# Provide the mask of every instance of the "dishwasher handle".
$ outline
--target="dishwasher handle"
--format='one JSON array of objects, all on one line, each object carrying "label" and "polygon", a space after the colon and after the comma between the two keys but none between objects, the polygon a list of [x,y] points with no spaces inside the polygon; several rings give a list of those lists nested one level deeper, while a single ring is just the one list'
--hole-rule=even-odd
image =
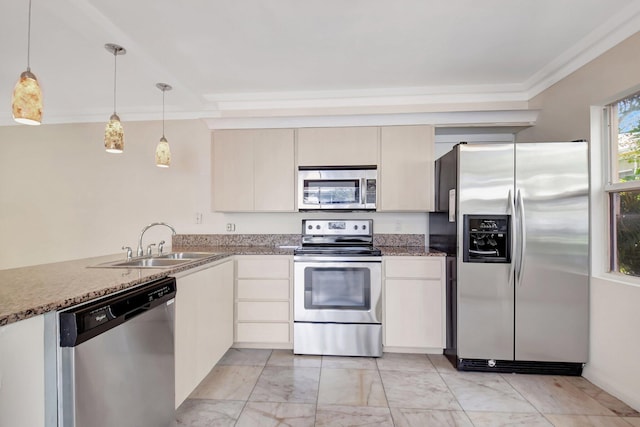
[{"label": "dishwasher handle", "polygon": [[74,347],[115,327],[147,311],[174,299],[176,292],[176,280],[172,277],[167,277],[162,279],[144,284],[134,289],[114,296],[112,295],[59,312],[60,347]]}]

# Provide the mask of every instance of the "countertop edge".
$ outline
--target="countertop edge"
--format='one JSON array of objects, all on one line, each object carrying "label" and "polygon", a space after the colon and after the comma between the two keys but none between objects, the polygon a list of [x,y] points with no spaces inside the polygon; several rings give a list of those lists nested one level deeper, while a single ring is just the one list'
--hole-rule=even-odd
[{"label": "countertop edge", "polygon": [[[0,280],[13,282],[4,288],[0,287],[0,297],[9,301],[5,307],[0,307],[6,313],[0,314],[0,327],[53,311],[60,310],[152,281],[234,256],[251,255],[293,255],[293,247],[243,246],[231,246],[199,247],[185,246],[172,249],[176,251],[200,251],[213,253],[210,257],[196,260],[174,267],[160,269],[148,268],[115,269],[103,268],[89,268],[103,261],[113,261],[118,259],[116,255],[67,261],[0,271]],[[382,256],[446,256],[445,253],[419,246],[381,246]],[[90,282],[99,276],[98,272],[103,272],[107,283],[102,286],[98,284],[92,289],[79,291],[70,286],[57,292],[49,288],[62,287],[68,282],[76,282],[75,286]],[[31,280],[35,283],[32,292],[42,298],[44,302],[36,302],[32,305],[21,301],[11,292],[22,293],[22,298],[27,299],[28,295],[24,295],[24,288],[20,283]],[[16,311],[10,308],[11,303],[19,307]],[[137,277],[129,279],[125,276],[132,274]],[[47,282],[49,275],[57,278]]]}]

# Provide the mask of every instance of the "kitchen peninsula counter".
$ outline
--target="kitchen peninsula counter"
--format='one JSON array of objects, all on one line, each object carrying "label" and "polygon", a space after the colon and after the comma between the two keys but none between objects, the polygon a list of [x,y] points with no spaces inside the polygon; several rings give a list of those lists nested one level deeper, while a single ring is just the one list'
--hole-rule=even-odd
[{"label": "kitchen peninsula counter", "polygon": [[[211,252],[212,256],[173,267],[167,268],[88,268],[96,265],[120,260],[125,261],[122,254],[97,257],[10,269],[0,270],[0,326],[12,323],[52,311],[55,311],[97,298],[199,266],[221,260],[234,255],[293,255],[293,248],[287,248],[256,246],[209,246],[198,248],[194,247],[182,248],[186,251],[200,251]],[[180,247],[174,247],[173,251],[180,251]]]},{"label": "kitchen peninsula counter", "polygon": [[[89,258],[10,269],[0,270],[0,326],[12,323],[45,313],[62,309],[199,266],[221,260],[234,255],[293,255],[296,242],[286,241],[284,245],[272,246],[227,245],[212,245],[208,241],[188,242],[178,240],[173,243],[173,252],[211,252],[212,256],[169,268],[88,268],[96,265],[120,260],[124,261],[122,254]],[[422,246],[379,246],[383,256],[445,256],[445,254]]]}]

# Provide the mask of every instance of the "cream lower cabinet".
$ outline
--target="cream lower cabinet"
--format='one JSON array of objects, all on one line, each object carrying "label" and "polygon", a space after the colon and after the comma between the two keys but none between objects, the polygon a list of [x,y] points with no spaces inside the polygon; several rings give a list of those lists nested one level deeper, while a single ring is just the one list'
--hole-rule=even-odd
[{"label": "cream lower cabinet", "polygon": [[381,152],[379,169],[378,192],[380,199],[377,207],[377,211],[402,212],[425,212],[433,210],[434,166],[434,126],[389,126],[381,127],[380,148]]},{"label": "cream lower cabinet", "polygon": [[383,323],[385,351],[435,353],[440,353],[444,347],[445,333],[445,257],[392,256],[383,258],[384,280],[384,318]]},{"label": "cream lower cabinet", "polygon": [[175,300],[175,361],[176,391],[175,398],[176,408],[181,404],[233,344],[233,298],[234,266],[232,260],[227,260],[219,264],[183,276],[177,275],[177,292]]},{"label": "cream lower cabinet", "polygon": [[45,329],[44,316],[41,315],[0,327],[0,426],[45,426],[45,342],[43,338]]},{"label": "cream lower cabinet", "polygon": [[235,334],[235,347],[258,348],[292,348],[292,266],[293,258],[289,256],[269,255],[265,256],[236,256],[236,290],[235,301],[236,311]]}]

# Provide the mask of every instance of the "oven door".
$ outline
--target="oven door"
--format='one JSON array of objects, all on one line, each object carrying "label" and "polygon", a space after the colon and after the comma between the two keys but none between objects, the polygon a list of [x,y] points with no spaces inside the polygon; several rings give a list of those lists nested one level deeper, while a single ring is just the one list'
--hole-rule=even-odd
[{"label": "oven door", "polygon": [[360,258],[350,261],[346,261],[335,256],[318,256],[302,261],[294,261],[294,321],[311,322],[360,323],[381,323],[381,281],[381,264],[379,256],[376,261],[366,261]]}]

